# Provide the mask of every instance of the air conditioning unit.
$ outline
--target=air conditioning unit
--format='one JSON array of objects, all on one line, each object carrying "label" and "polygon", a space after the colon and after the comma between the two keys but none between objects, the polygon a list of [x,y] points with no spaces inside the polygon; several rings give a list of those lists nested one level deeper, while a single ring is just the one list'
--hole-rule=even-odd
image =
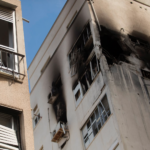
[{"label": "air conditioning unit", "polygon": [[52,94],[52,91],[48,96],[48,102],[49,104],[53,104],[55,102],[59,95],[59,93],[58,93],[55,95]]},{"label": "air conditioning unit", "polygon": [[58,143],[59,141],[66,133],[67,126],[64,124],[66,123],[64,123],[60,121],[60,123],[59,121],[55,129],[52,133],[52,140],[50,141]]}]

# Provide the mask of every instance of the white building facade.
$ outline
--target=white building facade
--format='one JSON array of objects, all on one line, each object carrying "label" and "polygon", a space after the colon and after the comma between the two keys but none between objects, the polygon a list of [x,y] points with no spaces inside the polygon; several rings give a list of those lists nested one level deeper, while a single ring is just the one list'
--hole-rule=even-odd
[{"label": "white building facade", "polygon": [[146,150],[150,150],[150,132],[149,128],[150,122],[150,100],[149,96],[150,92],[149,84],[150,80],[150,64],[149,60],[150,56],[149,50],[150,50],[149,41],[150,33],[148,29],[150,22],[148,19],[150,12],[149,3],[124,0],[123,1],[115,0],[113,3],[108,0],[96,0],[92,1],[78,0],[68,0],[40,48],[28,69],[31,88],[31,101],[34,136],[35,150],[56,150],[60,149],[67,150],[81,150],[86,149],[93,150]]}]

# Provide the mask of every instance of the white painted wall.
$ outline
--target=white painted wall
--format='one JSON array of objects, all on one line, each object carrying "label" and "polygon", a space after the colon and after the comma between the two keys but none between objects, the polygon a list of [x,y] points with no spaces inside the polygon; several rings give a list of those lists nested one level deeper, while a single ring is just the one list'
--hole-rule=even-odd
[{"label": "white painted wall", "polygon": [[[34,108],[37,103],[42,118],[34,130],[35,150],[39,150],[43,144],[45,150],[51,149],[55,150],[58,149],[58,145],[51,142],[51,136],[50,134],[56,126],[56,118],[53,109],[51,105],[47,103],[48,99],[47,97],[51,89],[51,85],[54,80],[58,77],[59,73],[61,74],[61,78],[63,86],[67,110],[67,117],[69,130],[70,134],[70,138],[64,148],[66,150],[73,150],[80,149],[78,150],[84,149],[84,145],[82,139],[81,129],[87,119],[102,97],[100,99],[101,89],[104,85],[101,73],[98,74],[90,89],[85,95],[82,101],[76,109],[75,101],[72,89],[73,83],[75,79],[76,81],[77,75],[73,78],[70,77],[69,68],[69,64],[67,54],[79,35],[87,21],[91,19],[89,8],[87,3],[85,3],[82,9],[74,23],[71,28],[68,32],[48,66],[45,71],[40,78],[40,79],[33,90],[33,87],[39,76],[37,75],[40,70],[40,64],[33,75],[30,79],[31,85],[31,107]],[[105,141],[101,143],[105,148],[105,142],[111,144],[117,139],[117,135],[113,123],[113,116],[111,116],[107,122],[109,122],[101,130],[91,144],[91,148],[96,144],[97,150],[99,149],[99,138],[102,138],[104,131],[112,126],[110,138],[104,137]],[[72,8],[70,13],[67,18],[67,19],[61,28],[59,32],[61,35],[60,40],[63,34],[65,28],[75,11],[80,9],[83,3],[82,1],[76,1],[73,8]],[[46,53],[42,59],[43,66],[48,56]],[[57,48],[59,38],[55,39],[53,45]],[[29,69],[30,75],[33,71],[33,69],[35,66],[33,63]],[[50,124],[49,126],[48,112],[49,108],[50,120]],[[50,50],[53,49],[50,44],[50,46],[48,51],[50,54]],[[45,50],[45,46],[42,46],[42,49]],[[94,96],[91,96],[93,92]],[[104,94],[106,93],[106,89]],[[81,108],[84,107],[84,109]]]},{"label": "white painted wall", "polygon": [[[48,99],[47,97],[51,90],[52,82],[56,80],[59,74],[61,74],[62,85],[67,111],[67,117],[70,136],[69,140],[63,149],[66,150],[80,150],[84,149],[83,138],[82,139],[81,129],[98,103],[106,93],[112,114],[88,148],[91,150],[97,150],[101,149],[106,150],[111,149],[118,140],[120,150],[127,150],[131,149],[148,150],[150,146],[148,142],[149,136],[148,126],[150,125],[149,116],[149,106],[147,102],[145,103],[147,99],[139,98],[140,104],[136,99],[135,93],[131,95],[125,92],[128,87],[121,89],[123,85],[118,86],[117,81],[120,79],[114,68],[111,71],[103,55],[100,60],[101,70],[90,88],[83,98],[77,108],[76,106],[72,88],[74,81],[77,80],[77,75],[72,78],[70,77],[69,68],[69,64],[67,54],[78,37],[87,21],[93,19],[92,10],[90,6],[89,8],[88,2],[85,3],[78,16],[69,30],[67,32],[66,27],[76,10],[79,10],[84,2],[83,0],[77,0],[75,1],[68,1],[60,16],[56,22],[56,24],[45,40],[33,62],[29,68],[31,87],[31,107],[34,108],[38,103],[39,110],[42,117],[41,121],[38,124],[34,131],[35,150],[39,150],[42,145],[46,150],[50,149],[55,150],[59,149],[57,144],[51,142],[50,132],[52,132],[55,128],[57,123],[54,111],[51,105],[47,103]],[[108,14],[102,13],[98,8],[100,0],[96,3],[94,3],[100,22],[108,27],[113,27],[110,29],[115,29],[111,16],[116,16],[112,12],[110,8],[104,7],[100,9],[105,13],[105,8],[108,12]],[[40,72],[48,57],[53,55],[54,51],[55,53],[43,74],[40,73]],[[58,32],[55,38],[51,44],[50,43],[51,33],[54,32]],[[120,3],[115,0],[114,7],[119,7],[119,11],[121,8]],[[115,19],[115,24],[117,24],[117,29],[121,28],[122,24]],[[57,51],[55,51],[57,47],[65,33],[66,34],[62,42],[58,47]],[[129,101],[137,107],[133,109],[130,105]],[[102,3],[105,7],[107,3],[101,0]],[[63,22],[61,28],[58,27],[60,22]],[[104,84],[106,84],[102,92],[101,90]],[[136,123],[140,123],[138,127],[135,127]],[[124,11],[132,8],[127,9],[123,7]],[[120,81],[124,83],[124,78]],[[48,119],[48,109],[50,116]],[[122,5],[127,2],[123,1]],[[144,123],[142,123],[143,117],[144,119]],[[140,107],[142,111],[138,110]],[[133,114],[135,110],[136,115]],[[141,135],[144,139],[140,138]],[[45,55],[41,54],[45,52]],[[135,121],[131,120],[135,118]],[[135,143],[137,139],[138,143]]]}]

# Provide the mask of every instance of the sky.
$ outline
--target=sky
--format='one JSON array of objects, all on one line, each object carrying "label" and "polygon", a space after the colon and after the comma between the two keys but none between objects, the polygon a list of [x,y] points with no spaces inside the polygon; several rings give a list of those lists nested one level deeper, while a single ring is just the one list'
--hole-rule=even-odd
[{"label": "sky", "polygon": [[40,47],[49,31],[54,23],[57,17],[65,4],[67,0],[21,0],[22,8],[22,17],[30,21],[30,23],[25,23],[27,22],[23,21],[24,31],[25,41],[27,65],[29,68],[29,66]]}]

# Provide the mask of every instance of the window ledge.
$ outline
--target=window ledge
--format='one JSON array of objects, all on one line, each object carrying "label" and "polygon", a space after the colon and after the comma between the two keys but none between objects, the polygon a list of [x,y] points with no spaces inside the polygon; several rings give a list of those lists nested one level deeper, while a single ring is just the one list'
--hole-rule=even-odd
[{"label": "window ledge", "polygon": [[8,73],[0,71],[0,76],[4,77],[5,78],[10,79],[17,82],[22,83],[23,83],[23,80],[19,79],[20,78],[15,77],[12,75]]}]

